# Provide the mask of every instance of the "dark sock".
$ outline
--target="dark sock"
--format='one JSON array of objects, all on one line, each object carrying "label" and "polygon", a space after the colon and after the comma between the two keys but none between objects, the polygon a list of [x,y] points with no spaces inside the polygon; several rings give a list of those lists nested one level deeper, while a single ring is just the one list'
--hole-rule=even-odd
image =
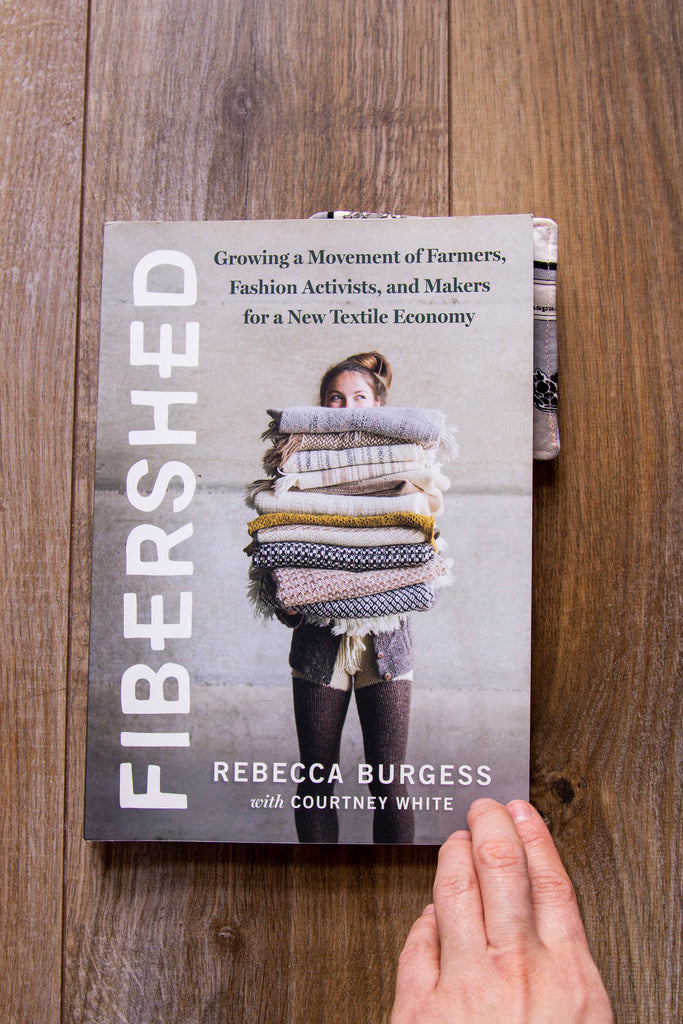
[{"label": "dark sock", "polygon": [[295,808],[295,823],[299,841],[309,843],[338,843],[338,820],[336,811],[327,807],[316,807],[316,798],[328,803],[334,791],[334,782],[326,782],[332,765],[339,762],[340,746],[343,727],[350,700],[350,692],[311,682],[305,679],[293,678],[294,709],[301,761],[307,773],[311,764],[322,764],[325,782],[313,783],[307,778],[297,786],[297,794],[300,798],[313,797],[313,808]]},{"label": "dark sock", "polygon": [[[411,691],[411,682],[407,680],[383,681],[356,690],[356,701],[362,730],[366,762],[373,767],[373,781],[369,786],[372,796],[387,798],[384,807],[375,808],[373,823],[373,839],[375,843],[396,844],[411,844],[414,840],[414,817],[412,808],[400,809],[396,797],[407,798],[406,786],[399,784],[399,767],[405,760],[407,746]],[[384,778],[386,782],[379,781],[380,767]]]}]

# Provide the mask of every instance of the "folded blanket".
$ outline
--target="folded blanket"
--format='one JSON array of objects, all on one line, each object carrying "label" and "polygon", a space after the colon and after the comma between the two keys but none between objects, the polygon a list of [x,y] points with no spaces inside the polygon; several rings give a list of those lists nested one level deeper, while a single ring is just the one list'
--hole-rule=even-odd
[{"label": "folded blanket", "polygon": [[[270,475],[274,475],[284,462],[300,452],[327,450],[345,450],[355,448],[383,445],[401,445],[406,443],[404,439],[377,435],[362,431],[342,431],[337,433],[321,434],[306,433],[300,434],[280,434],[272,424],[262,435],[262,439],[272,441],[272,445],[263,456],[263,466]],[[425,451],[434,451],[427,446],[412,441],[411,443]]]},{"label": "folded blanket", "polygon": [[406,512],[429,516],[433,514],[432,509],[434,498],[422,492],[394,497],[347,496],[336,494],[309,494],[297,491],[290,491],[280,495],[265,489],[246,499],[248,505],[261,514],[280,512],[306,513],[339,516],[367,516]]},{"label": "folded blanket", "polygon": [[437,557],[422,565],[355,572],[331,569],[307,568],[275,568],[271,573],[276,588],[275,594],[278,604],[284,608],[325,601],[348,599],[400,589],[416,584],[429,582],[447,573],[448,567],[442,558]]},{"label": "folded blanket", "polygon": [[260,514],[248,525],[253,540],[245,550],[251,557],[249,593],[261,614],[272,614],[279,609],[299,611],[308,622],[330,626],[334,632],[350,637],[394,629],[408,613],[432,606],[437,588],[450,583],[450,563],[438,555],[433,518],[443,511],[443,493],[451,483],[440,471],[440,459],[458,453],[453,436],[441,411],[382,407],[339,409],[308,406],[268,411],[273,419],[263,437],[273,444],[262,462],[270,478],[253,482],[246,491],[246,503]]},{"label": "folded blanket", "polygon": [[294,453],[280,465],[279,470],[282,475],[295,474],[337,469],[341,467],[402,464],[411,463],[421,467],[433,464],[436,454],[434,450],[426,449],[414,444],[387,444],[380,445],[301,451]]},{"label": "folded blanket", "polygon": [[[299,611],[309,620],[321,625],[331,625],[335,633],[359,633],[359,627],[367,626],[362,632],[379,632],[394,628],[400,619],[395,618],[408,612],[424,610],[432,606],[435,600],[434,583],[419,583],[396,590],[354,598],[323,601],[298,605],[289,610]],[[275,596],[275,585],[269,573],[261,573],[259,579],[252,582],[254,590],[252,597],[260,611],[267,615],[279,606]]]},{"label": "folded blanket", "polygon": [[397,590],[355,598],[320,602],[296,606],[296,610],[301,612],[305,615],[338,620],[376,619],[404,612],[426,610],[434,604],[435,598],[433,585],[426,583],[421,583]]},{"label": "folded blanket", "polygon": [[381,477],[368,480],[363,480],[313,489],[302,492],[308,494],[331,494],[394,497],[407,494],[416,494],[420,489],[410,482],[399,477],[398,479]]},{"label": "folded blanket", "polygon": [[261,515],[247,524],[249,534],[253,536],[259,531],[276,527],[289,526],[309,526],[320,528],[359,530],[382,528],[405,528],[419,530],[426,540],[431,543],[435,540],[434,520],[431,516],[398,511],[400,512],[360,516],[292,513],[288,512],[275,512]]},{"label": "folded blanket", "polygon": [[434,466],[426,467],[415,461],[350,465],[316,471],[289,473],[279,476],[274,485],[274,489],[278,494],[296,487],[301,490],[316,489],[356,482],[381,479],[385,481],[410,481],[418,488],[433,493],[436,487],[446,491],[450,485],[450,481]]},{"label": "folded blanket", "polygon": [[421,530],[404,527],[379,527],[360,529],[329,526],[305,525],[299,523],[258,529],[253,535],[256,542],[263,544],[282,542],[305,543],[345,547],[368,547],[372,545],[384,546],[399,545],[418,545],[425,542],[425,535]]},{"label": "folded blanket", "polygon": [[307,433],[328,433],[353,430],[361,430],[384,437],[400,438],[406,441],[424,444],[431,448],[440,448],[450,455],[456,454],[457,448],[452,430],[446,427],[444,414],[439,410],[379,406],[340,409],[312,406],[301,406],[278,410],[267,410],[272,419],[270,431],[272,437],[276,434]]},{"label": "folded blanket", "polygon": [[273,569],[282,567],[332,569],[340,569],[353,572],[422,565],[435,559],[435,549],[428,543],[382,545],[378,546],[352,547],[321,543],[291,542],[256,543],[251,545],[252,565],[258,569]]}]

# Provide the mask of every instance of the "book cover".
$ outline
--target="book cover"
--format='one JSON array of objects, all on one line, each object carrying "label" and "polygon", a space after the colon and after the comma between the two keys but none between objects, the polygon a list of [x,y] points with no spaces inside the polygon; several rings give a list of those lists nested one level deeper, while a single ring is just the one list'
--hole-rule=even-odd
[{"label": "book cover", "polygon": [[533,380],[533,219],[523,215],[497,217],[107,224],[104,240],[92,574],[85,824],[86,840],[437,844],[463,823],[469,802],[482,795],[505,801],[528,793]]}]

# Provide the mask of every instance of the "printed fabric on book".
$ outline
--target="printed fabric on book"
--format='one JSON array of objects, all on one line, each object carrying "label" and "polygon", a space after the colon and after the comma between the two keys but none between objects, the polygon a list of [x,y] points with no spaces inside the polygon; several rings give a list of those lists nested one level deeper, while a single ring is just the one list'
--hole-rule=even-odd
[{"label": "printed fabric on book", "polygon": [[[251,557],[249,595],[261,615],[296,612],[310,622],[331,624],[336,633],[360,634],[388,629],[398,615],[430,609],[436,598],[435,591],[450,582],[450,561],[435,553],[434,519],[443,509],[443,493],[451,484],[440,470],[440,462],[458,450],[442,411],[406,408],[331,408],[310,406],[268,410],[270,424],[262,437],[272,445],[263,463],[277,474],[249,485],[244,500],[261,514],[248,525],[254,539],[245,550]],[[322,436],[326,447],[309,451],[331,454],[299,459],[283,474],[282,464],[302,451],[300,438]],[[397,446],[412,457],[403,464],[394,460]],[[354,448],[349,440],[361,436],[365,444]],[[334,442],[337,437],[350,447],[341,448]]]}]

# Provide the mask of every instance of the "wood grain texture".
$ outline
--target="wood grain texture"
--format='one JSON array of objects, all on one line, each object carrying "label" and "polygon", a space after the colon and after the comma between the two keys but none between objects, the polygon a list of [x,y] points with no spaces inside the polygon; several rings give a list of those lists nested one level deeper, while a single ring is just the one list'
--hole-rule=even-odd
[{"label": "wood grain texture", "polygon": [[[102,224],[111,219],[203,219],[298,217],[335,207],[447,214],[448,140],[447,13],[446,3],[315,3],[310,0],[265,4],[233,3],[95,4],[92,9],[84,197],[83,285],[82,290],[73,546],[75,564],[87,563],[94,432]],[[416,850],[401,858],[394,852],[342,850],[332,858],[327,851],[241,846],[85,845],[80,839],[85,728],[88,582],[75,572],[72,589],[72,679],[70,709],[64,1019],[69,1021],[222,1022],[226,1020],[299,1022],[380,1019],[392,1002],[394,967],[408,924],[427,899],[436,852]]]},{"label": "wood grain texture", "polygon": [[2,621],[0,647],[3,752],[0,767],[2,848],[5,861],[0,882],[0,915],[3,939],[0,955],[0,981],[3,1018],[14,1021],[58,1020],[60,1006],[64,758],[65,738],[67,619],[72,427],[85,58],[85,5],[53,1],[32,3],[29,9],[3,3],[0,39],[0,108],[2,120],[0,174],[0,541]]},{"label": "wood grain texture", "polygon": [[[536,467],[535,510],[532,730],[532,792],[549,820],[578,892],[591,943],[612,995],[620,1024],[680,1020],[681,906],[679,853],[682,743],[679,606],[676,602],[681,503],[679,409],[681,282],[681,7],[673,4],[487,3],[475,5],[453,5],[451,47],[454,159],[451,176],[454,213],[528,210],[555,218],[560,224],[559,304],[562,453],[556,464]],[[467,118],[459,119],[467,97]]]},{"label": "wood grain texture", "polygon": [[[535,471],[532,793],[548,819],[579,895],[591,944],[613,999],[618,1024],[667,1024],[681,1019],[681,721],[678,589],[680,480],[681,164],[683,105],[680,6],[671,0],[560,0],[548,5],[526,0],[382,0],[366,5],[346,0],[231,0],[64,3],[30,0],[27,11],[2,6],[0,100],[4,130],[0,194],[2,507],[3,836],[1,993],[8,1020],[72,1024],[251,1021],[260,1024],[387,1020],[396,959],[407,929],[429,896],[436,851],[159,844],[86,844],[81,840],[91,513],[102,225],[108,219],[200,219],[296,217],[335,207],[433,214],[532,212],[560,223],[559,296],[562,453]],[[70,603],[68,708],[66,704],[67,591]],[[74,348],[78,322],[78,371],[74,389]]]}]

